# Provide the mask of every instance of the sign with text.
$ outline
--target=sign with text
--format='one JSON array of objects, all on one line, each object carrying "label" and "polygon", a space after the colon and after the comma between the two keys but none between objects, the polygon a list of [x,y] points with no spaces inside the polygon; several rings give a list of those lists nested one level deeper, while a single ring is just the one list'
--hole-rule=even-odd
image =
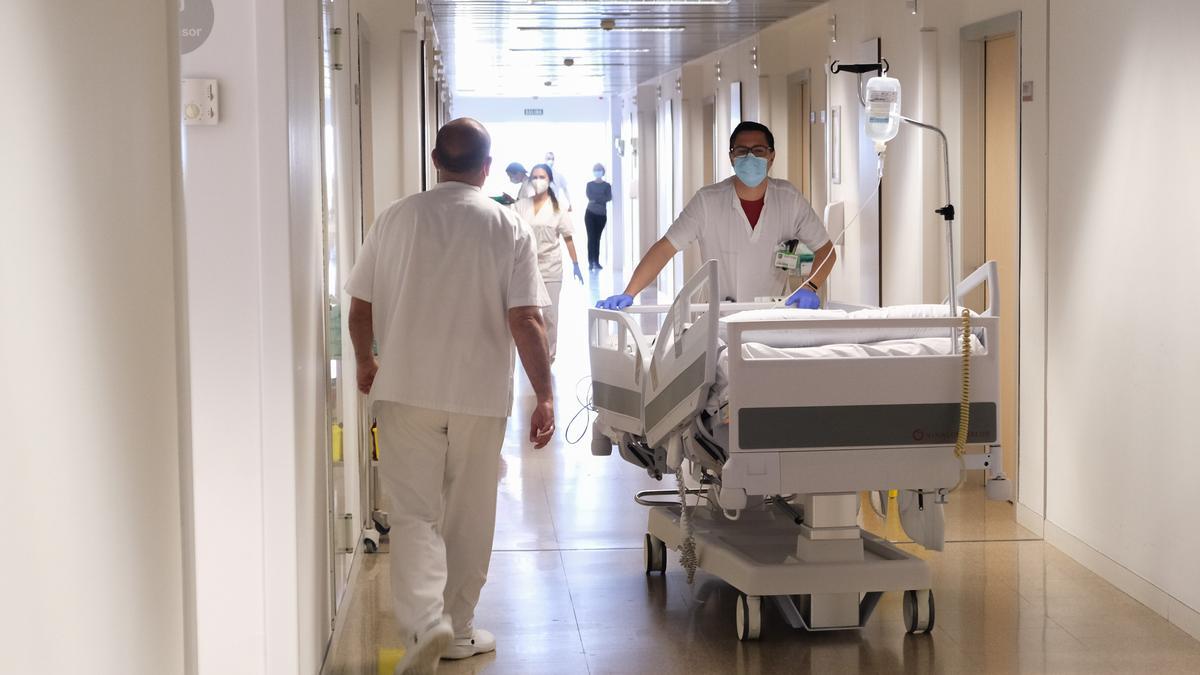
[{"label": "sign with text", "polygon": [[214,22],[214,11],[212,0],[179,0],[180,8],[180,46],[181,54],[187,54],[200,47],[207,39],[211,33]]}]

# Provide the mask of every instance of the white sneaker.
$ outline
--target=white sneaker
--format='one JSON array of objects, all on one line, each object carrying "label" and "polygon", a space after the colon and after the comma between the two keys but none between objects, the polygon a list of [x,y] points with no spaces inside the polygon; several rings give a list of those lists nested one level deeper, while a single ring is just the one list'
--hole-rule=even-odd
[{"label": "white sneaker", "polygon": [[474,629],[472,637],[455,639],[453,645],[442,654],[441,658],[451,660],[465,659],[477,655],[494,651],[496,647],[495,636],[488,631],[481,629]]},{"label": "white sneaker", "polygon": [[442,655],[454,641],[453,630],[449,622],[443,619],[407,645],[404,656],[397,665],[394,671],[395,675],[435,675]]}]

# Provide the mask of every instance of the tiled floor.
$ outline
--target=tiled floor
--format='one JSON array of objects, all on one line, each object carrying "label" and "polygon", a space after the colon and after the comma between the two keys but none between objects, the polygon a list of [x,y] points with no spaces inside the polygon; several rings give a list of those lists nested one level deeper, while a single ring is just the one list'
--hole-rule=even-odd
[{"label": "tiled floor", "polygon": [[[644,575],[641,544],[646,525],[646,510],[631,500],[635,490],[663,486],[616,457],[591,457],[586,441],[572,446],[561,438],[543,451],[525,445],[529,399],[526,389],[513,416],[504,450],[495,551],[475,621],[497,634],[498,652],[458,662],[443,662],[440,673],[599,674],[911,673],[1200,673],[1200,643],[1013,523],[1011,504],[987,503],[978,487],[956,494],[947,513],[948,544],[941,554],[905,546],[930,562],[934,572],[937,625],[930,636],[905,636],[898,594],[885,596],[867,628],[859,632],[806,633],[790,630],[774,610],[765,611],[762,638],[749,644],[736,641],[734,626],[734,590],[716,579],[700,574],[691,588],[673,552],[666,576]],[[325,670],[330,675],[375,675],[396,659],[399,641],[390,609],[387,547],[403,543],[385,541],[385,553],[362,557]],[[561,355],[555,367],[560,431],[577,411],[576,383],[587,374],[582,311],[589,292],[565,285]],[[868,513],[867,524],[897,536],[895,524],[883,526]],[[571,438],[585,430],[583,416],[570,428]]]}]

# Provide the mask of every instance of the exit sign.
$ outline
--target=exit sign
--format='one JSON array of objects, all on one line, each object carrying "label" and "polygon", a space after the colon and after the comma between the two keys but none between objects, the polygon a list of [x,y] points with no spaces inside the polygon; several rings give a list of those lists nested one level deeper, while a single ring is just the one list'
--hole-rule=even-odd
[{"label": "exit sign", "polygon": [[544,116],[544,109],[538,108],[524,108],[524,116]]}]

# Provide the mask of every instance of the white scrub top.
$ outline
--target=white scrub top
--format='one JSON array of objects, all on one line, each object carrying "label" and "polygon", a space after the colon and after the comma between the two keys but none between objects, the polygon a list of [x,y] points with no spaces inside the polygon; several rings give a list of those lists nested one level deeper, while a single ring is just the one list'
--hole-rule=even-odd
[{"label": "white scrub top", "polygon": [[[554,179],[549,186],[553,189],[563,211],[572,209],[572,204],[565,176],[561,174],[558,168],[551,166],[551,170],[554,175]],[[533,192],[527,196],[533,196]]]},{"label": "white scrub top", "polygon": [[372,399],[455,413],[494,417],[509,416],[513,395],[514,347],[508,323],[508,309],[548,304],[537,269],[535,244],[530,233],[513,211],[484,196],[478,188],[462,183],[444,181],[431,190],[399,200],[381,214],[368,235],[344,290],[351,296],[372,303],[374,333],[379,346],[380,367],[371,392]]},{"label": "white scrub top", "polygon": [[751,228],[734,187],[735,177],[699,189],[666,233],[666,237],[677,250],[683,251],[694,241],[698,241],[703,260],[717,260],[721,299],[731,298],[739,302],[752,302],[756,297],[780,295],[784,291],[785,273],[774,267],[774,255],[780,243],[796,238],[814,251],[828,243],[830,238],[823,224],[799,190],[787,181],[769,178],[763,208],[756,227]]},{"label": "white scrub top", "polygon": [[559,282],[563,277],[563,269],[562,256],[559,238],[574,237],[572,221],[565,205],[560,202],[560,209],[556,213],[551,201],[547,200],[540,210],[535,211],[534,203],[532,198],[518,200],[514,207],[517,213],[529,226],[536,240],[538,266],[544,280],[548,283]]}]

